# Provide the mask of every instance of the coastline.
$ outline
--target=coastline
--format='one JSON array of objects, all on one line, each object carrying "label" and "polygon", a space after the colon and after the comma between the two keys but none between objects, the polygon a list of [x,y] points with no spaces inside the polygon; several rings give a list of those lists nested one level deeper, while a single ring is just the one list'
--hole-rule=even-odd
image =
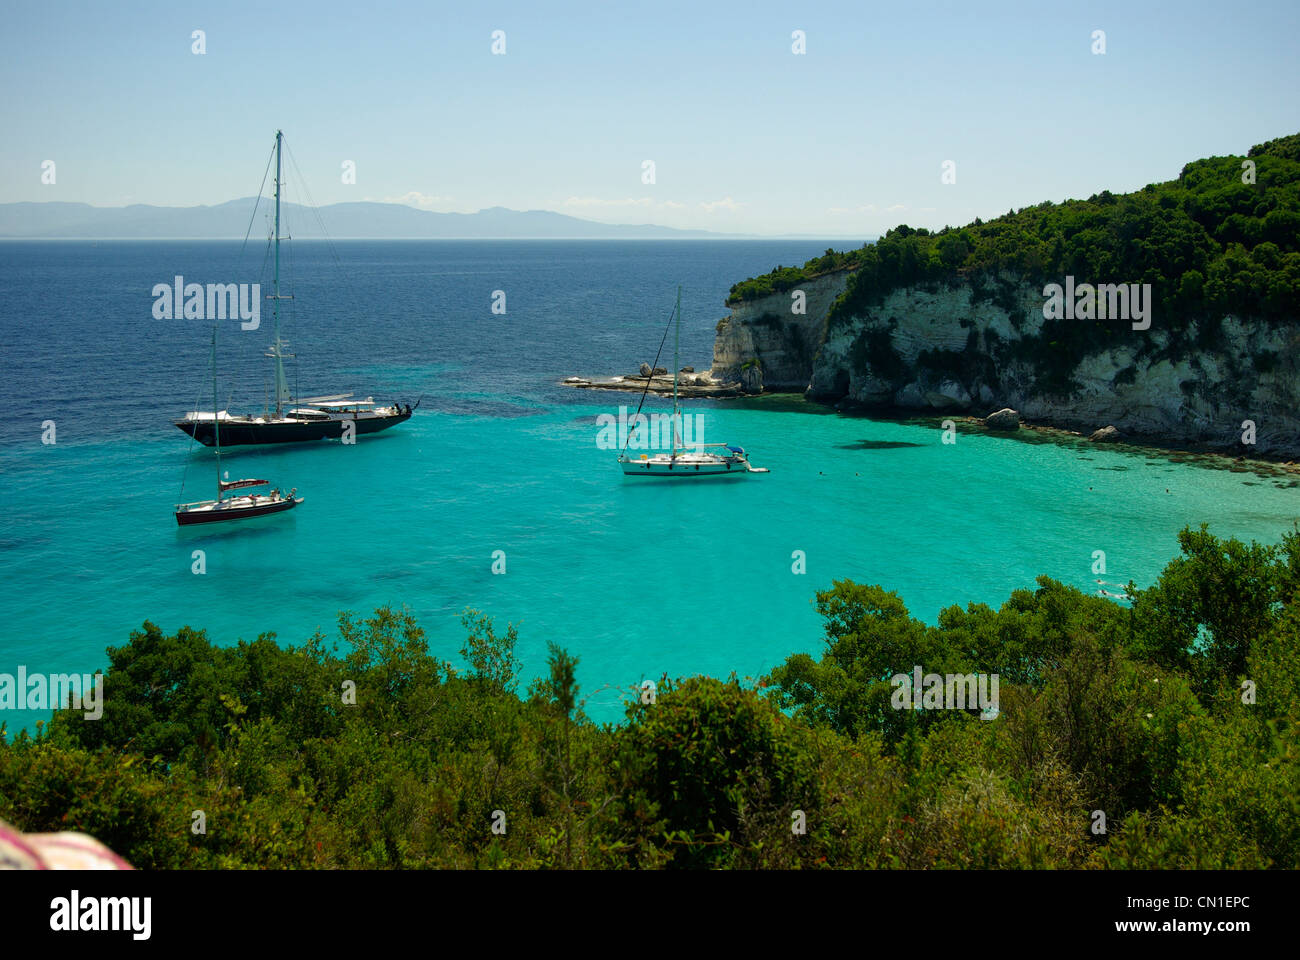
[{"label": "coastline", "polygon": [[[578,389],[605,390],[636,393],[647,392],[660,396],[672,397],[673,391],[673,380],[671,376],[656,375],[649,377],[642,376],[580,377],[570,377],[560,381],[559,385]],[[687,399],[703,398],[734,399],[748,396],[738,382],[719,383],[710,381],[702,384],[698,382],[679,382],[677,386],[677,396]]]},{"label": "coastline", "polygon": [[[678,395],[685,399],[731,399],[768,407],[785,407],[791,412],[834,414],[872,420],[933,425],[937,428],[946,420],[953,421],[959,432],[986,434],[1027,443],[1051,443],[1088,449],[1098,446],[1133,455],[1158,455],[1173,462],[1241,473],[1251,473],[1267,479],[1288,478],[1300,488],[1300,464],[1283,454],[1271,455],[1263,451],[1248,456],[1233,448],[1204,443],[1176,443],[1153,436],[1124,435],[1123,440],[1091,441],[1085,433],[1063,425],[1021,420],[1019,430],[1000,430],[987,427],[984,418],[966,414],[919,414],[906,408],[869,406],[847,402],[829,403],[796,391],[765,391],[760,394],[747,393],[737,384],[713,385],[679,384]],[[647,377],[614,377],[610,378],[568,378],[559,385],[580,389],[640,392],[645,389]],[[649,392],[661,396],[672,396],[672,377],[652,377]]]},{"label": "coastline", "polygon": [[969,415],[939,415],[917,416],[915,412],[898,409],[882,410],[864,408],[848,409],[832,407],[836,412],[863,418],[938,425],[951,419],[961,432],[986,434],[1024,443],[1051,443],[1083,449],[1102,448],[1133,455],[1157,455],[1172,462],[1232,472],[1247,472],[1271,479],[1282,477],[1292,478],[1295,486],[1300,486],[1300,465],[1282,455],[1271,456],[1262,452],[1250,457],[1204,443],[1194,444],[1163,442],[1158,438],[1147,436],[1108,441],[1092,441],[1082,432],[1058,425],[1021,421],[1019,430],[1000,430],[987,427],[983,418]]}]

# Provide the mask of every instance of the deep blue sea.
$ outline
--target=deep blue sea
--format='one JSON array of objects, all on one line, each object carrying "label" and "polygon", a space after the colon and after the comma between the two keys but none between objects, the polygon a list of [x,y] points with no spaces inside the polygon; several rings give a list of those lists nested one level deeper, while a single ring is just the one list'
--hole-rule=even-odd
[{"label": "deep blue sea", "polygon": [[[638,398],[561,387],[564,376],[624,373],[655,357],[679,283],[683,286],[682,362],[705,370],[729,285],[780,264],[801,263],[832,244],[814,241],[515,242],[511,241],[293,242],[284,264],[293,295],[282,332],[298,356],[289,381],[302,395],[345,392],[423,402],[411,422],[347,446],[336,443],[229,449],[221,462],[232,476],[260,476],[298,489],[307,501],[290,515],[196,531],[176,528],[173,504],[213,496],[213,451],[194,444],[169,421],[211,403],[208,321],[154,319],[152,288],[181,274],[190,283],[269,282],[262,251],[226,242],[0,242],[0,672],[92,672],[148,618],[170,632],[188,623],[225,645],[272,630],[283,644],[299,644],[319,628],[333,636],[338,611],[406,604],[423,625],[434,654],[458,663],[467,606],[518,626],[524,682],[542,673],[549,639],[576,653],[589,714],[603,721],[621,717],[620,692],[659,675],[759,676],[793,652],[822,647],[813,593],[844,577],[897,589],[913,613],[932,622],[942,606],[980,601],[996,605],[1042,573],[1095,592],[1094,551],[1106,552],[1106,582],[1148,584],[1175,553],[1179,528],[1206,521],[1214,532],[1274,542],[1293,524],[1300,493],[1277,480],[1174,462],[1164,455],[964,434],[947,446],[935,424],[871,421],[800,403],[689,401],[709,440],[741,443],[770,474],[736,482],[661,484],[624,480],[610,451],[598,448],[596,418]],[[218,359],[220,405],[237,412],[262,409],[270,381],[270,310],[255,332],[222,323]],[[41,715],[6,712],[11,732]],[[193,550],[206,552],[206,574],[191,573]],[[492,314],[494,290],[506,292],[506,314]],[[44,421],[55,421],[56,443],[41,443]],[[492,573],[494,551],[505,552],[506,573]],[[795,551],[806,556],[806,574],[793,573]]]}]

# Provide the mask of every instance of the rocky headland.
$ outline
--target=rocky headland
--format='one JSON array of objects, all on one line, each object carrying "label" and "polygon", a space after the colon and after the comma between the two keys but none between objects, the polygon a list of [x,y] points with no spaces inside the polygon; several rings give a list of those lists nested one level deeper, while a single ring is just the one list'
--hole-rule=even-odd
[{"label": "rocky headland", "polygon": [[966,280],[909,285],[890,292],[880,304],[831,319],[830,307],[845,290],[847,278],[843,272],[805,280],[807,314],[791,316],[788,291],[735,305],[718,326],[712,372],[715,379],[740,381],[745,392],[796,391],[843,408],[986,415],[1009,407],[1025,420],[1117,439],[1105,430],[1164,444],[1207,444],[1227,449],[1241,448],[1247,420],[1254,424],[1254,454],[1300,455],[1300,373],[1290,347],[1300,330],[1254,318],[1229,315],[1218,319],[1218,347],[1177,356],[1176,343],[1197,338],[1196,320],[1182,325],[1177,333],[1155,325],[1137,337],[1073,358],[1064,376],[1070,387],[1058,392],[1042,385],[1043,311],[1044,297],[1039,283],[1004,274],[997,303]]},{"label": "rocky headland", "polygon": [[[987,418],[990,430],[1014,430],[1023,421],[1080,433],[1095,442],[1128,442],[1208,448],[1276,460],[1300,455],[1300,235],[1300,134],[1255,147],[1248,156],[1194,161],[1177,180],[1135,192],[1025,208],[992,221],[932,232],[902,226],[859,251],[837,253],[736,284],[716,331],[712,378],[739,383],[744,393],[795,391],[842,409]],[[1063,313],[1050,304],[1052,283],[1072,292],[1080,286]],[[1242,177],[1247,164],[1260,172],[1258,183]],[[1111,292],[1121,286],[1133,296],[1119,299]]]}]

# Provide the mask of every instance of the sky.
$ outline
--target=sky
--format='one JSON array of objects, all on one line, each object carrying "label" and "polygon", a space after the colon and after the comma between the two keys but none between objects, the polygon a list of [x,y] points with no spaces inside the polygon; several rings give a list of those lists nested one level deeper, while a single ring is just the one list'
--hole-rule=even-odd
[{"label": "sky", "polygon": [[[1243,154],[1251,145],[1300,130],[1300,1],[1247,3],[915,2],[466,3],[410,2],[20,2],[0,0],[0,202],[62,200],[105,206],[215,204],[257,193],[276,128],[281,128],[315,204],[360,200],[402,202],[428,210],[470,212],[490,206],[551,210],[610,223],[644,223],[759,235],[875,236],[900,223],[936,228],[1037,203],[1128,190],[1176,177],[1183,164],[1205,156]],[[495,30],[504,34],[504,53],[493,53]],[[354,164],[355,183],[343,183],[347,162]],[[54,183],[41,179],[52,159]],[[1093,53],[1101,30],[1106,52]]]}]

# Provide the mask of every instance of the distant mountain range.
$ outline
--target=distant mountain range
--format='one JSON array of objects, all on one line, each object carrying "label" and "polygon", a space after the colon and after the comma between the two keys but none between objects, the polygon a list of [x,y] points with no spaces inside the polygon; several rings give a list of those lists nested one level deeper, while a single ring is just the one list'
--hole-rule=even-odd
[{"label": "distant mountain range", "polygon": [[[433,212],[395,203],[347,202],[313,208],[291,203],[282,203],[282,229],[285,235],[306,239],[322,237],[321,222],[331,238],[434,239],[598,239],[719,238],[744,236],[650,225],[611,225],[542,210],[518,211],[496,206],[470,214]],[[99,207],[73,202],[24,202],[0,204],[0,238],[102,238],[153,239],[157,238],[242,239],[248,229],[257,198],[249,197],[213,206],[167,207],[138,204],[122,207]],[[252,235],[265,236],[268,230],[265,215],[273,214],[273,201],[261,199]]]}]

